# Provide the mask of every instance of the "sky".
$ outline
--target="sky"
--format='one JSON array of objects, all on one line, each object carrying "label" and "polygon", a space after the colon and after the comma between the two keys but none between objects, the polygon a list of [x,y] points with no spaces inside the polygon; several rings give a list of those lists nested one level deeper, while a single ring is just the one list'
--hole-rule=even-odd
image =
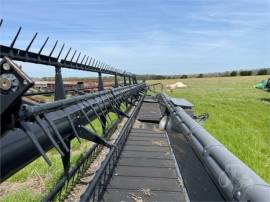
[{"label": "sky", "polygon": [[[137,74],[164,74],[168,75],[216,72],[238,69],[246,69],[270,67],[270,0],[75,0],[71,1],[67,0],[0,0],[0,18],[5,19],[0,31],[0,44],[9,45],[19,27],[22,26],[22,31],[14,47],[25,49],[34,34],[38,31],[38,36],[30,51],[37,51],[48,35],[50,38],[45,48],[43,53],[48,53],[57,39],[61,43],[66,43],[66,48],[62,56],[70,47],[113,66]],[[45,68],[40,65],[32,64],[23,64],[23,69],[31,76],[52,76],[55,68]],[[92,74],[87,72],[63,70],[65,76],[87,76]]]}]

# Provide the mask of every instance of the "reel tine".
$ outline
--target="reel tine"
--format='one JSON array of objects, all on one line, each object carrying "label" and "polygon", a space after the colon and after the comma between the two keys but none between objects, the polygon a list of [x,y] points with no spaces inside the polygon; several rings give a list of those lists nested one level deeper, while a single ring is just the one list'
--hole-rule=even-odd
[{"label": "reel tine", "polygon": [[38,55],[40,55],[46,44],[49,39],[49,37],[47,37],[44,43],[38,53]]},{"label": "reel tine", "polygon": [[49,55],[49,57],[51,57],[58,43],[58,40],[57,40],[54,45]]},{"label": "reel tine", "polygon": [[27,47],[25,51],[28,52],[36,37],[38,33],[36,32],[34,36]]},{"label": "reel tine", "polygon": [[19,27],[19,28],[10,46],[10,48],[13,48],[18,37],[21,31],[22,27]]}]

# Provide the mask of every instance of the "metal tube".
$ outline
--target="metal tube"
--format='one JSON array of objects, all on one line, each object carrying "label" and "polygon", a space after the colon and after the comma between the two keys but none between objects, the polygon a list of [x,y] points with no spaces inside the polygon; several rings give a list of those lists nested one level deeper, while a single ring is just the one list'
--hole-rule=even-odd
[{"label": "metal tube", "polygon": [[[19,128],[15,128],[17,129],[7,131],[2,135],[1,140],[1,150],[0,154],[1,164],[1,181],[3,181],[33,161],[41,155],[37,150],[35,146],[32,142],[27,136],[27,134]],[[69,122],[65,117],[61,117],[61,110],[64,106],[65,100],[61,100],[50,104],[58,105],[58,109],[54,108],[54,111],[50,112],[50,115],[59,118],[54,123],[58,131],[61,135],[64,140],[70,138],[74,138],[73,131],[71,126]],[[37,139],[40,144],[46,152],[53,148],[53,145],[48,136],[44,132],[40,126],[35,122],[30,121],[26,123],[34,134],[35,134]],[[48,107],[49,104],[42,104],[38,106],[28,106],[32,108],[33,116],[35,112],[42,113],[48,113],[48,109],[53,109]],[[44,125],[50,132],[55,141],[59,144],[59,140],[54,130],[50,126],[46,120],[42,119],[42,122]],[[126,90],[129,94],[131,96],[145,88],[142,85]],[[95,108],[96,112],[100,114],[101,110],[105,110],[105,107],[109,108],[111,107],[109,101],[106,101],[104,105],[100,105],[100,109],[97,105],[92,106]],[[87,124],[87,120],[82,116],[79,118],[73,118],[74,125],[83,124],[81,125]],[[89,109],[88,112],[88,116],[90,120],[94,120],[96,116],[93,110]],[[75,113],[80,113],[81,109],[77,107]],[[70,105],[69,110],[74,110],[74,106]],[[122,95],[120,92],[117,96],[119,100]],[[26,121],[28,120],[27,116],[24,116]],[[77,105],[77,101],[72,104]],[[30,115],[29,120],[32,120]]]},{"label": "metal tube", "polygon": [[269,200],[270,186],[246,165],[228,150],[217,140],[210,134],[198,123],[181,108],[175,107],[166,94],[162,93],[157,97],[164,102],[167,108],[177,124],[181,125],[182,123],[190,132],[191,145],[206,168],[209,174],[221,192],[228,201],[265,201]]},{"label": "metal tube", "polygon": [[[45,111],[52,111],[60,107],[65,106],[69,106],[73,104],[77,103],[84,100],[88,100],[94,98],[99,95],[96,93],[90,93],[88,94],[82,95],[62,100],[59,100],[52,103],[47,103],[40,105],[36,105],[32,106],[28,105],[23,105],[22,108],[22,112],[21,114],[22,118],[29,118],[33,116],[34,115],[41,113]],[[128,87],[129,86],[124,87],[120,87],[112,90],[112,91],[115,95],[116,96],[123,92],[128,91],[132,92],[132,90],[136,90],[138,88],[144,88],[145,84],[139,84]]]}]

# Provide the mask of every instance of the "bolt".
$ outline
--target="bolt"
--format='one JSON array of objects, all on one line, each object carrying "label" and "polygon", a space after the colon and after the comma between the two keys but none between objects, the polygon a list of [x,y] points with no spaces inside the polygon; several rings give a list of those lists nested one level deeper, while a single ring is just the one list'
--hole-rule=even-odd
[{"label": "bolt", "polygon": [[0,83],[0,87],[1,89],[6,91],[10,89],[12,84],[12,83],[9,79],[5,78],[1,78]]},{"label": "bolt", "polygon": [[238,199],[240,199],[242,193],[240,192],[242,191],[237,191],[235,194],[235,198]]},{"label": "bolt", "polygon": [[207,149],[204,149],[203,152],[203,154],[201,155],[206,156],[207,154]]},{"label": "bolt", "polygon": [[3,69],[7,71],[10,70],[10,65],[8,63],[4,63],[3,65]]}]

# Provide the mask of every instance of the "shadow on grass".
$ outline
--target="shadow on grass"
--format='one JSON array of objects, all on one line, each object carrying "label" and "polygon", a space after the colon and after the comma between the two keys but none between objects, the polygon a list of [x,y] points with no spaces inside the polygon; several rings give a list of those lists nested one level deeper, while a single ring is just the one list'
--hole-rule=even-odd
[{"label": "shadow on grass", "polygon": [[260,98],[261,101],[268,102],[270,103],[270,98]]}]

